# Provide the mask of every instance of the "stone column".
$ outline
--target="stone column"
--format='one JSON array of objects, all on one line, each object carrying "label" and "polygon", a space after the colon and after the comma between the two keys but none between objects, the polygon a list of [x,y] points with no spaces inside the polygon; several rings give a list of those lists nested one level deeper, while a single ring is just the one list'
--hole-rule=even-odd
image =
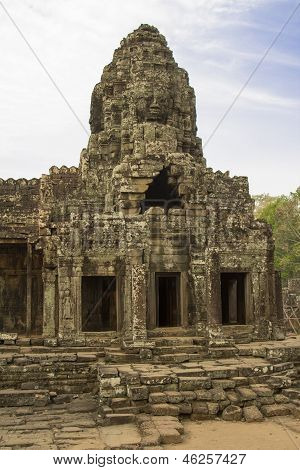
[{"label": "stone column", "polygon": [[44,269],[43,274],[43,336],[51,338],[55,337],[56,333],[55,328],[55,319],[56,311],[55,307],[56,303],[55,294],[56,296],[56,290],[55,286],[56,282],[56,271],[52,269]]},{"label": "stone column", "polygon": [[279,340],[284,339],[285,335],[284,318],[283,301],[282,290],[281,273],[278,271],[275,272],[274,280],[275,296],[274,294],[275,300],[275,318],[273,321],[273,326],[272,339]]},{"label": "stone column", "polygon": [[220,272],[218,254],[212,252],[211,257],[208,261],[208,265],[207,276],[208,274],[207,283],[207,317],[208,323],[214,325],[222,324],[221,294]]},{"label": "stone column", "polygon": [[270,328],[271,324],[268,315],[268,310],[266,306],[268,302],[268,292],[267,271],[261,271],[259,272],[253,272],[252,276],[253,282],[253,302],[254,306],[255,328],[255,334],[257,340],[270,339]]},{"label": "stone column", "polygon": [[26,313],[26,332],[28,336],[31,334],[32,312],[32,246],[29,242],[27,245],[27,280]]},{"label": "stone column", "polygon": [[140,342],[145,341],[147,337],[146,324],[146,266],[142,264],[138,265],[136,264],[132,266],[132,328],[133,342]]},{"label": "stone column", "polygon": [[76,305],[76,287],[74,283],[73,277],[71,276],[72,270],[72,266],[63,266],[59,268],[58,286],[59,296],[59,337],[65,341],[63,342],[71,342],[74,337],[76,329],[75,327]]},{"label": "stone column", "polygon": [[196,264],[192,263],[191,269],[190,273],[191,281],[190,285],[192,289],[191,292],[191,299],[193,316],[192,317],[192,324],[196,329],[197,332],[200,336],[205,335],[205,332],[207,324],[207,305],[206,282],[206,274],[203,268],[203,263],[198,266]]},{"label": "stone column", "polygon": [[147,310],[146,300],[147,272],[146,266],[142,261],[142,254],[140,251],[132,250],[126,260],[125,277],[125,290],[124,313],[124,321],[123,325],[124,337],[124,344],[141,344],[147,340],[146,314]]}]

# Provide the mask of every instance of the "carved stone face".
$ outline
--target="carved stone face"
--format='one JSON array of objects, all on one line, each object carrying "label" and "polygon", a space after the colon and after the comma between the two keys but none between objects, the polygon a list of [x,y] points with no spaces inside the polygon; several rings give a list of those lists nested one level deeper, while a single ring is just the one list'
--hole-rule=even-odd
[{"label": "carved stone face", "polygon": [[166,87],[158,90],[152,88],[148,89],[144,88],[140,88],[137,92],[134,92],[133,100],[135,104],[136,116],[138,122],[140,123],[150,121],[150,122],[167,123],[168,118],[172,115],[174,103],[174,100],[172,95],[171,90]]}]

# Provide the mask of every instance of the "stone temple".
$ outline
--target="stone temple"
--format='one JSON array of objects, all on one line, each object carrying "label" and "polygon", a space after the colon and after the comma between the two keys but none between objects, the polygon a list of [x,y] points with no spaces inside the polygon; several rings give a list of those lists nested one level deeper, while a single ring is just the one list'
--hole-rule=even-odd
[{"label": "stone temple", "polygon": [[[282,338],[283,321],[280,277],[274,268],[272,233],[268,225],[253,218],[254,203],[249,194],[247,177],[234,177],[207,167],[196,125],[195,95],[186,71],[177,65],[165,39],[154,26],[142,25],[123,40],[92,93],[90,118],[91,134],[87,148],[81,152],[79,167],[52,167],[48,174],[38,179],[0,180],[0,339],[11,343],[27,337],[29,344],[67,345],[88,346],[106,343],[112,354],[138,353],[151,360],[156,337],[194,337],[189,353],[199,356],[217,348],[224,352],[235,343]],[[163,354],[163,350],[156,349],[157,354]]]}]

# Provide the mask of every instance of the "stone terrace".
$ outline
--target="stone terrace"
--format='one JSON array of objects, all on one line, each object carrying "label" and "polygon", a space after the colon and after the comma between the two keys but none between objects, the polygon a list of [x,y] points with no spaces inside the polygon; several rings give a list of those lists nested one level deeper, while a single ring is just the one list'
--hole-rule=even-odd
[{"label": "stone terrace", "polygon": [[[263,342],[235,345],[236,351],[234,357],[196,360],[191,359],[178,362],[158,363],[156,359],[142,361],[141,356],[136,362],[108,363],[109,357],[104,353],[105,346],[85,347],[64,347],[5,345],[0,346],[0,448],[130,448],[153,447],[181,442],[185,436],[181,419],[203,420],[220,418],[228,420],[260,421],[273,416],[292,415],[299,416],[299,377],[300,337],[287,339],[281,342]],[[32,433],[38,430],[39,440],[34,439]],[[126,430],[131,429],[130,439]]]}]

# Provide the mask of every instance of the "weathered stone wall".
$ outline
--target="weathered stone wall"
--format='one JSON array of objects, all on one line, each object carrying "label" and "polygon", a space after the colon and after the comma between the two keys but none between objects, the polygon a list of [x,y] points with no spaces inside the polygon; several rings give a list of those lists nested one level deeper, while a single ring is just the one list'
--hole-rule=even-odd
[{"label": "weathered stone wall", "polygon": [[289,406],[291,400],[298,404],[299,392],[291,387],[297,376],[297,371],[292,362],[278,363],[273,363],[260,359],[241,358],[227,365],[211,361],[199,363],[189,363],[180,366],[154,365],[147,364],[116,366],[100,366],[98,374],[99,382],[100,414],[104,424],[109,424],[126,418],[133,414],[145,413],[156,416],[173,416],[186,415],[196,420],[211,419],[220,416],[225,420],[237,421],[243,418],[247,421],[260,421],[267,417],[292,413],[293,406]]},{"label": "weathered stone wall", "polygon": [[0,389],[4,390],[45,390],[59,394],[79,394],[92,392],[98,393],[96,356],[92,354],[68,353],[59,353],[59,350],[47,353],[39,352],[29,353],[4,353],[0,355]]}]

